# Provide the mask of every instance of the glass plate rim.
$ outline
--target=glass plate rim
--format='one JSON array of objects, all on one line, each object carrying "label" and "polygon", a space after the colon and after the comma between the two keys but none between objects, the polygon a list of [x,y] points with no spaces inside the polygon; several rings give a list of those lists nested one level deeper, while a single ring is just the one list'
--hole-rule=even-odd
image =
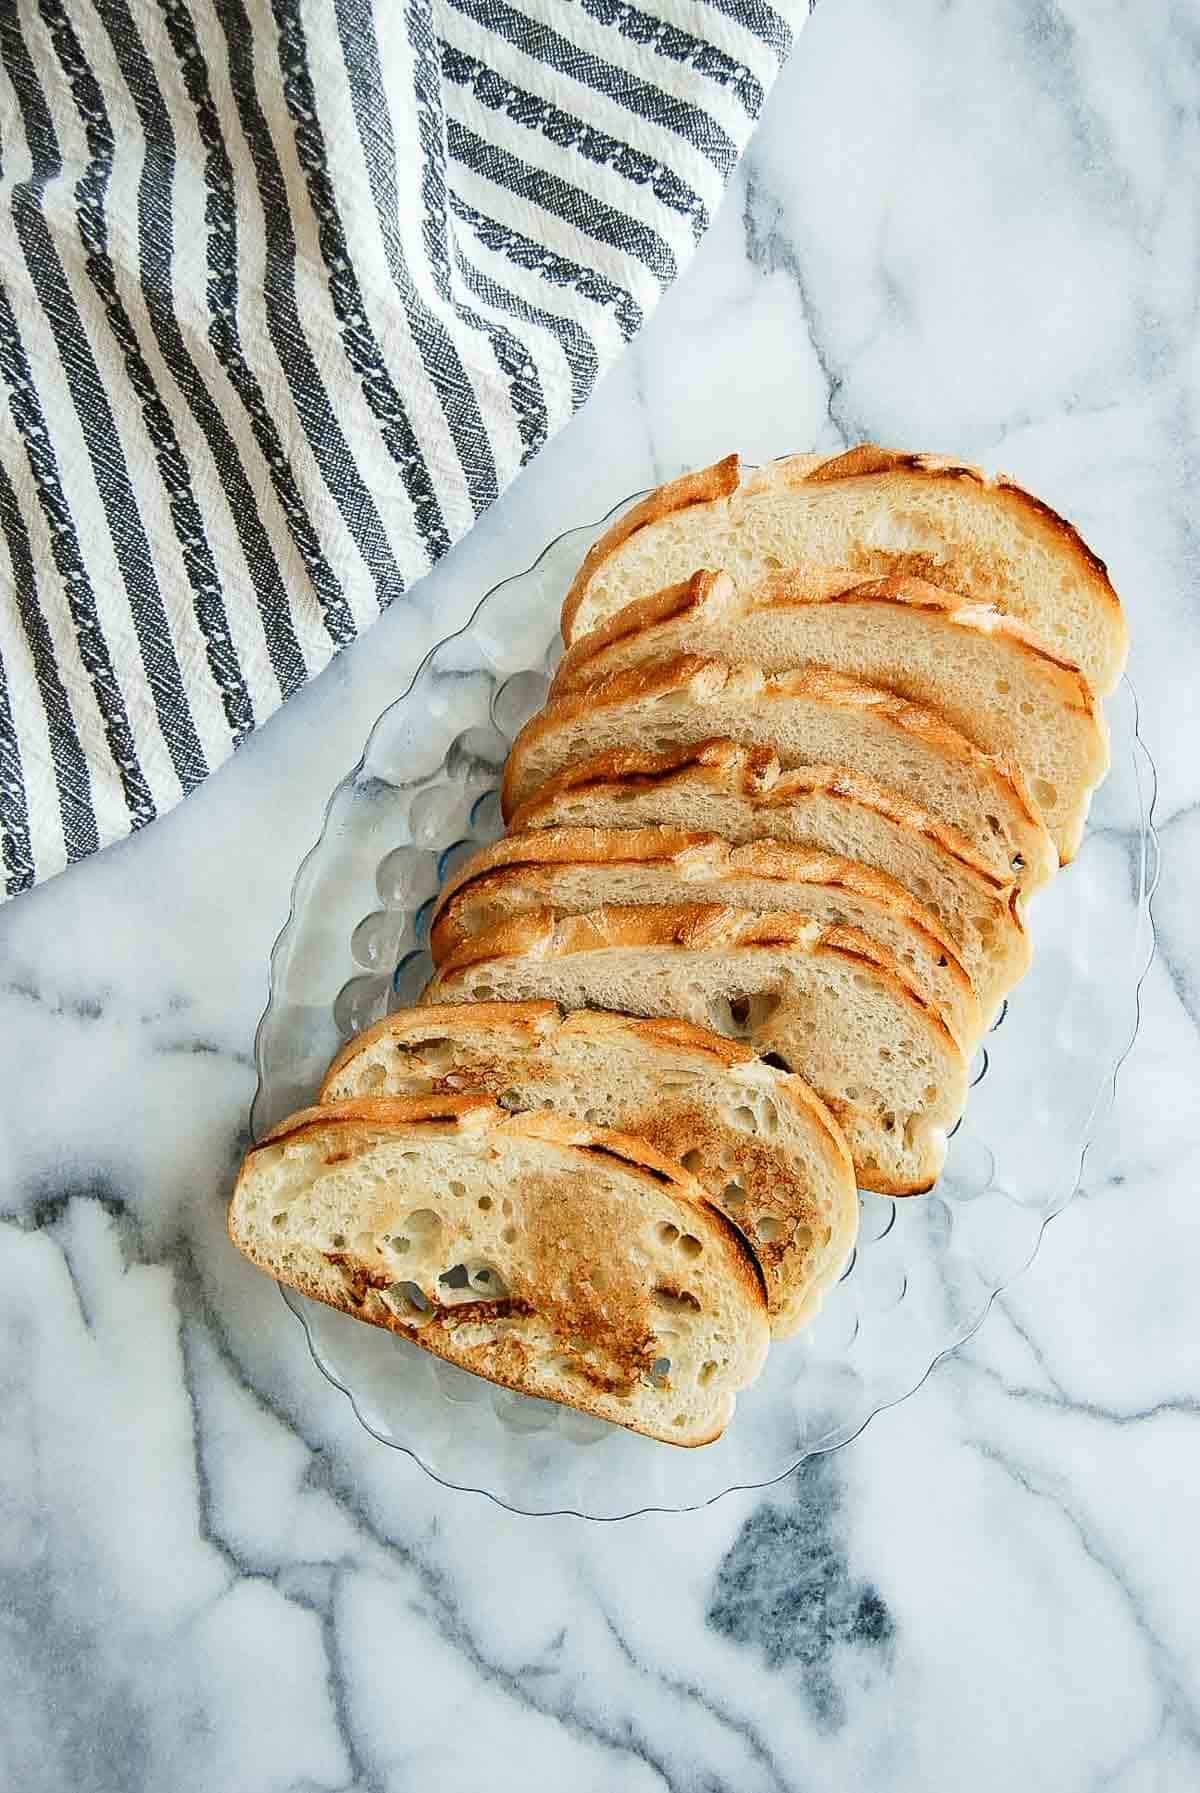
[{"label": "glass plate rim", "polygon": [[[457,1493],[480,1496],[507,1512],[531,1519],[571,1518],[594,1524],[614,1524],[653,1514],[675,1515],[702,1511],[731,1495],[761,1491],[781,1484],[811,1459],[828,1455],[853,1443],[878,1416],[895,1408],[919,1392],[940,1364],[967,1344],[986,1322],[995,1300],[1027,1272],[1038,1255],[1048,1226],[1069,1206],[1077,1193],[1098,1131],[1113,1106],[1120,1074],[1141,1029],[1143,988],[1158,949],[1153,904],[1161,873],[1161,843],[1155,816],[1158,793],[1158,768],[1141,730],[1141,709],[1135,686],[1126,672],[1121,681],[1132,705],[1132,744],[1139,787],[1144,772],[1150,794],[1144,806],[1143,852],[1147,863],[1144,904],[1149,941],[1133,987],[1133,1014],[1127,1035],[1090,1111],[1071,1185],[1058,1202],[1043,1215],[1026,1257],[989,1293],[981,1309],[954,1338],[936,1352],[912,1388],[879,1403],[848,1435],[803,1451],[779,1473],[759,1480],[735,1482],[702,1500],[680,1505],[648,1503],[619,1513],[593,1514],[570,1506],[524,1507],[474,1483],[456,1481],[435,1469],[415,1446],[384,1434],[365,1417],[353,1391],[323,1357],[293,1291],[277,1283],[277,1295],[302,1328],[310,1357],[325,1381],[345,1398],[360,1427],[374,1441],[410,1459],[438,1486]],[[368,729],[360,756],[332,788],[324,806],[318,833],[293,874],[286,918],[275,937],[269,954],[267,999],[254,1034],[256,1086],[249,1113],[250,1140],[258,1140],[257,1111],[264,1092],[262,1045],[274,1002],[279,959],[297,917],[298,895],[306,870],[323,847],[337,799],[365,767],[376,732],[387,716],[410,700],[430,662],[450,644],[470,634],[488,603],[505,588],[529,577],[568,536],[599,528],[646,494],[644,488],[617,501],[595,522],[574,524],[556,534],[525,567],[495,582],[483,593],[461,625],[428,648],[404,689],[383,708]]]}]

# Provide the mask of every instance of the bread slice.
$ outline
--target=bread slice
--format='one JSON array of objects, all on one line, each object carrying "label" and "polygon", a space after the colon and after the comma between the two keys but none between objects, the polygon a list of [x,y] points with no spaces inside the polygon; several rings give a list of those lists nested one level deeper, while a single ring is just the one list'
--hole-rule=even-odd
[{"label": "bread slice", "polygon": [[788,1336],[811,1317],[848,1258],[857,1234],[858,1201],[851,1161],[839,1128],[823,1104],[801,1079],[764,1064],[743,1044],[686,1023],[588,1011],[563,1016],[555,1003],[434,1005],[398,1011],[350,1042],[327,1073],[321,1100],[486,1091],[508,1111],[550,1110],[571,1120],[635,1136],[694,1173],[716,1205],[748,1234],[765,1272],[773,1336]]},{"label": "bread slice", "polygon": [[967,604],[925,581],[902,577],[862,583],[828,592],[825,578],[804,569],[774,575],[758,586],[737,588],[727,574],[703,572],[648,599],[636,600],[566,652],[552,688],[552,697],[578,691],[608,675],[687,652],[758,665],[770,675],[811,664],[885,688],[910,701],[928,706],[976,746],[1019,767],[1065,864],[1079,848],[1092,791],[1108,768],[1108,740],[1102,710],[1082,675],[1043,646],[1026,625],[991,608]]},{"label": "bread slice", "polygon": [[425,993],[427,1002],[551,1000],[571,1009],[595,1007],[638,1015],[676,1017],[736,1037],[805,1078],[831,1109],[843,1130],[861,1187],[891,1194],[917,1193],[932,1186],[943,1164],[947,1131],[960,1117],[967,1089],[966,1058],[937,1009],[919,993],[897,960],[855,928],[825,927],[798,913],[754,914],[713,904],[606,909],[558,920],[540,911],[516,917],[464,945],[436,974]]},{"label": "bread slice", "polygon": [[614,751],[577,762],[544,786],[512,815],[513,832],[574,826],[639,828],[653,823],[715,833],[736,844],[764,839],[830,850],[890,875],[931,910],[956,947],[989,1023],[1005,996],[1027,971],[1032,955],[1016,884],[993,875],[959,834],[872,781],[832,767],[809,767],[783,772],[774,752],[718,738],[689,747],[658,752]]},{"label": "bread slice", "polygon": [[816,668],[768,677],[759,668],[683,654],[674,660],[617,674],[579,694],[552,701],[519,732],[507,763],[501,797],[506,819],[542,785],[573,762],[616,749],[658,750],[695,744],[718,735],[774,750],[783,766],[839,766],[884,785],[966,837],[973,851],[995,876],[1014,879],[1025,892],[1044,882],[1057,867],[1058,853],[1018,773],[980,751],[930,711],[879,689]]},{"label": "bread slice", "polygon": [[1109,693],[1120,678],[1127,651],[1127,623],[1104,566],[1069,523],[1015,483],[956,461],[863,445],[837,457],[792,456],[757,469],[743,469],[736,455],[657,489],[618,519],[593,546],[567,594],[561,624],[569,646],[628,604],[707,567],[726,569],[741,589],[756,586],[773,573],[793,567],[837,569],[863,579],[901,575],[918,577],[1023,620],[1055,654],[1079,668],[1098,695]]},{"label": "bread slice", "polygon": [[982,1030],[982,1010],[953,943],[933,915],[891,878],[837,855],[769,841],[735,847],[716,836],[662,827],[637,829],[564,828],[511,835],[477,853],[458,872],[443,893],[429,938],[434,962],[441,963],[466,940],[516,914],[544,907],[561,916],[617,905],[705,902],[757,911],[800,910],[824,926],[855,925],[904,964],[923,994],[931,998],[966,1051],[973,1049]]},{"label": "bread slice", "polygon": [[552,1115],[509,1114],[484,1095],[433,1098],[353,1100],[306,1110],[280,1125],[243,1163],[228,1216],[232,1241],[259,1267],[316,1299],[407,1337],[440,1357],[512,1389],[569,1405],[672,1444],[700,1445],[718,1437],[733,1412],[735,1397],[760,1371],[768,1344],[765,1288],[756,1258],[740,1232],[709,1202],[695,1179],[642,1142]]}]

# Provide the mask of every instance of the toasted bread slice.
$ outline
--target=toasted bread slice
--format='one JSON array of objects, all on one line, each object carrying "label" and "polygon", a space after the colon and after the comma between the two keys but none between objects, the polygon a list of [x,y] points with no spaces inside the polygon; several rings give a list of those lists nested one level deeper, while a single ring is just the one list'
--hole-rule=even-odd
[{"label": "toasted bread slice", "polygon": [[743,469],[736,455],[658,489],[622,515],[591,548],[563,604],[563,639],[571,646],[628,604],[707,567],[727,569],[740,588],[754,587],[779,570],[796,567],[837,569],[862,579],[913,576],[957,592],[965,602],[990,606],[1027,623],[1052,652],[1079,668],[1098,695],[1110,692],[1121,676],[1127,650],[1126,621],[1104,565],[1069,523],[1015,483],[954,461],[865,445],[835,457],[792,456],[757,469]]},{"label": "toasted bread slice", "polygon": [[639,828],[654,823],[716,833],[735,844],[763,840],[829,849],[891,876],[932,911],[955,944],[981,1004],[985,1024],[993,1018],[1006,994],[1026,973],[1032,956],[1016,884],[993,875],[959,834],[872,781],[832,767],[812,767],[783,772],[774,752],[718,738],[690,747],[649,753],[628,750],[604,753],[576,763],[550,781],[512,815],[513,832],[574,826]]},{"label": "toasted bread slice", "polygon": [[636,600],[570,649],[558,669],[551,696],[577,692],[606,676],[687,652],[758,665],[769,675],[811,665],[862,680],[932,709],[976,746],[1019,767],[1065,864],[1078,849],[1092,792],[1108,767],[1108,738],[1102,710],[1082,674],[1046,649],[1026,625],[993,609],[969,604],[923,580],[895,577],[828,592],[826,578],[805,569],[776,574],[757,587],[737,587],[727,574],[703,572],[646,600]]},{"label": "toasted bread slice", "polygon": [[670,1016],[743,1038],[761,1055],[770,1054],[814,1087],[843,1129],[861,1187],[891,1194],[917,1193],[931,1187],[942,1167],[947,1131],[960,1116],[967,1092],[966,1058],[940,1013],[916,988],[899,962],[856,929],[821,925],[798,913],[753,914],[713,904],[605,909],[556,921],[549,913],[529,912],[465,944],[436,974],[425,993],[428,1001],[552,1000],[568,1008],[596,1007],[647,1016]]},{"label": "toasted bread slice", "polygon": [[518,913],[546,907],[559,916],[626,904],[714,903],[756,911],[801,909],[824,926],[854,925],[893,954],[944,1015],[961,1046],[971,1051],[982,1030],[982,1010],[954,944],[933,915],[891,878],[834,854],[768,841],[736,847],[716,836],[662,827],[637,829],[554,829],[509,836],[483,849],[462,867],[443,893],[429,938],[434,961],[439,964],[466,940]]},{"label": "toasted bread slice", "polygon": [[506,819],[542,785],[573,763],[605,751],[688,746],[722,734],[746,745],[773,748],[782,766],[838,766],[882,784],[966,837],[972,850],[998,878],[1013,878],[1025,892],[1044,882],[1058,866],[1058,854],[1019,773],[980,751],[932,712],[880,689],[816,669],[769,677],[756,667],[683,654],[674,660],[616,674],[579,694],[552,701],[519,732],[506,766],[501,799]]},{"label": "toasted bread slice", "polygon": [[276,1129],[243,1163],[228,1216],[233,1244],[277,1279],[361,1319],[405,1335],[443,1359],[518,1391],[569,1405],[667,1442],[697,1446],[718,1437],[732,1414],[736,1395],[761,1369],[768,1343],[765,1288],[758,1262],[742,1234],[708,1201],[696,1179],[640,1141],[553,1115],[507,1114],[487,1096],[353,1100],[302,1111]]},{"label": "toasted bread slice", "polygon": [[321,1091],[322,1100],[486,1091],[507,1111],[550,1109],[561,1116],[643,1139],[664,1156],[685,1163],[716,1204],[749,1235],[765,1272],[773,1336],[788,1336],[811,1317],[847,1260],[857,1233],[858,1203],[852,1164],[839,1128],[823,1104],[801,1079],[760,1062],[746,1045],[684,1023],[581,1010],[564,1017],[552,1003],[434,1005],[398,1011],[350,1042],[332,1066]]}]

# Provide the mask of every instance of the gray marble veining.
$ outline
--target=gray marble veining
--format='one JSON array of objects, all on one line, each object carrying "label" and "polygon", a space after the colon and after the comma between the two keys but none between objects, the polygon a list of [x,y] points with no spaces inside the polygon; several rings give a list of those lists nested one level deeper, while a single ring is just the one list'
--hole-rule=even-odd
[{"label": "gray marble veining", "polygon": [[[1181,1793],[1200,1784],[1200,1557],[1194,1545],[1200,1448],[1197,1183],[1200,742],[1197,475],[1200,14],[1188,3],[1081,0],[831,0],[816,12],[696,264],[588,408],[443,566],[172,817],[0,916],[0,1686],[0,1786],[32,1793],[455,1789],[792,1790]],[[751,459],[868,436],[965,454],[1012,471],[1081,522],[1129,604],[1144,731],[1158,763],[1164,875],[1156,906],[1161,951],[1144,988],[1142,1032],[1078,1195],[974,1341],[851,1446],[768,1491],[684,1517],[601,1525],[525,1520],[441,1488],[369,1439],[307,1359],[295,1322],[226,1245],[222,1208],[253,1090],[252,1040],[294,867],[317,833],[326,795],[427,648],[565,525],[597,515],[629,490],[738,446]]]}]

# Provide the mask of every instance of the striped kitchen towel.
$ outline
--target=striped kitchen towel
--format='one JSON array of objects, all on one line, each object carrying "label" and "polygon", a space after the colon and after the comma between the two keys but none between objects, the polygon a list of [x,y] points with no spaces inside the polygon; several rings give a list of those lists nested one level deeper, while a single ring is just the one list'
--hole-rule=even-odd
[{"label": "striped kitchen towel", "polygon": [[96,0],[0,0],[0,816],[5,894],[17,893],[167,810],[449,548],[583,401],[696,248],[809,0]]}]

